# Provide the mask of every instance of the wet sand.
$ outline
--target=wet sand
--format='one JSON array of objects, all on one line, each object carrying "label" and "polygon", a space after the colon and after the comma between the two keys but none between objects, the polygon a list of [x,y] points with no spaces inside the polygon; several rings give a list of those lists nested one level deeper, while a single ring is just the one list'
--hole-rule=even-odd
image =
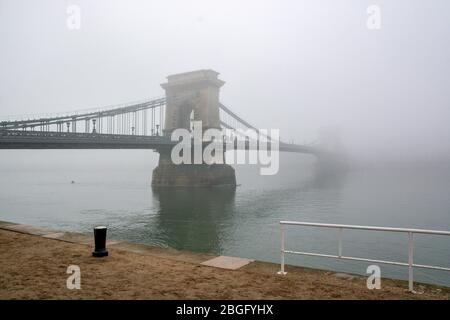
[{"label": "wet sand", "polygon": [[[38,236],[0,229],[0,299],[450,299],[450,288],[415,284],[420,294],[407,293],[407,282],[383,279],[381,290],[369,290],[363,277],[339,275],[326,271],[296,267],[287,267],[288,274],[284,276],[275,275],[279,265],[260,262],[254,262],[237,270],[228,270],[201,265],[193,259],[183,261],[161,255],[148,255],[109,246],[110,257],[102,258],[91,257],[92,246],[86,244],[72,243]],[[81,270],[81,290],[67,290],[66,281],[68,276],[66,272],[68,265],[78,265]]]}]

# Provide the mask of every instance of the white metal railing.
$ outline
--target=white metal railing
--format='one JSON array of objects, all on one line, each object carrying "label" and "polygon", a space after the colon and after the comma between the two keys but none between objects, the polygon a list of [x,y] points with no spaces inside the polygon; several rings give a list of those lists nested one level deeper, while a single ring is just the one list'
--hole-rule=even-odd
[{"label": "white metal railing", "polygon": [[[289,221],[280,221],[281,241],[281,270],[277,273],[285,276],[285,254],[295,254],[309,256],[314,256],[366,262],[371,262],[383,264],[387,264],[401,266],[408,266],[409,276],[409,291],[414,292],[413,287],[413,267],[419,268],[450,271],[450,268],[436,266],[417,264],[413,263],[413,234],[420,234],[441,235],[450,236],[450,231],[444,231],[420,229],[382,227],[351,225],[318,223]],[[369,230],[374,231],[396,232],[407,233],[408,235],[408,262],[401,262],[382,260],[345,256],[342,253],[342,237],[343,229]],[[285,245],[284,226],[286,225],[331,228],[338,229],[338,242],[337,255],[285,250]]]}]

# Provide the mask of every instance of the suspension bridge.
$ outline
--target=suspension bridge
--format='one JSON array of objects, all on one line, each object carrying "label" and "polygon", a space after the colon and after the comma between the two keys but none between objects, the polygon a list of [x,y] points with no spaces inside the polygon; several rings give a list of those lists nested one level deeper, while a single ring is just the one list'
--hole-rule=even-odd
[{"label": "suspension bridge", "polygon": [[[202,122],[204,128],[230,129],[236,132],[244,132],[250,129],[258,133],[255,144],[248,140],[238,144],[239,135],[223,138],[225,150],[234,149],[259,149],[259,140],[262,136],[257,128],[219,101],[219,89],[225,83],[217,78],[218,73],[212,70],[201,70],[168,76],[168,83],[160,85],[166,90],[166,96],[102,108],[42,116],[14,117],[0,121],[0,149],[152,149],[160,152],[159,176],[171,176],[180,174],[186,178],[186,168],[181,172],[170,164],[168,153],[178,141],[171,141],[171,133],[178,128],[190,129],[193,120]],[[319,157],[327,152],[311,145],[301,145],[278,141],[279,151],[311,154]],[[196,184],[192,177],[180,182],[166,181],[156,184],[169,185],[181,185]],[[270,150],[272,141],[270,136],[264,136]],[[208,175],[214,176],[209,166]],[[194,174],[200,174],[197,168]],[[206,181],[205,185],[214,184]],[[158,173],[157,167],[154,172]],[[155,185],[155,175],[153,181]]]},{"label": "suspension bridge", "polygon": [[[128,103],[117,107],[79,112],[68,113],[64,115],[26,116],[15,116],[23,119],[11,120],[0,120],[0,149],[156,149],[162,146],[172,146],[177,143],[171,140],[169,135],[164,133],[165,106],[166,102],[165,97],[134,103]],[[244,120],[224,105],[218,104],[221,111],[221,128],[244,132],[250,128],[258,132],[258,129]],[[279,141],[280,151],[289,152],[307,153],[316,155],[322,152],[319,148],[309,145],[301,145]],[[246,148],[251,150],[251,144],[247,143]],[[241,137],[235,136],[236,141]],[[235,145],[234,150],[240,147]]]}]

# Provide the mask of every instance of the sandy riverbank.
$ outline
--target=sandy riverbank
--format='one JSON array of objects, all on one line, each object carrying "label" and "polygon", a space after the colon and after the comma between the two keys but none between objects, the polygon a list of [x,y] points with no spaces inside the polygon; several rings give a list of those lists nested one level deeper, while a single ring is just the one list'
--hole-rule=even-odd
[{"label": "sandy riverbank", "polygon": [[[172,259],[168,254],[148,255],[109,246],[110,256],[100,259],[91,257],[91,245],[68,242],[0,229],[0,299],[450,299],[450,289],[423,285],[417,286],[424,293],[412,295],[406,291],[407,285],[404,281],[383,280],[381,290],[367,290],[365,277],[338,277],[334,273],[306,268],[288,267],[289,275],[281,277],[275,274],[279,266],[267,263],[254,262],[237,270],[228,270],[200,265],[193,259]],[[81,267],[81,290],[66,289],[67,267],[74,264]]]}]

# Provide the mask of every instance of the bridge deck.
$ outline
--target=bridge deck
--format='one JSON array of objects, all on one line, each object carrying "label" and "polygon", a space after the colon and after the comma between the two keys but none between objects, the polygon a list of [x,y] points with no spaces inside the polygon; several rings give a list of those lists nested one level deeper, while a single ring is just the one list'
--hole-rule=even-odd
[{"label": "bridge deck", "polygon": [[175,144],[163,136],[149,136],[129,135],[107,134],[61,132],[19,131],[7,130],[5,131],[0,131],[0,149],[156,149],[159,147],[168,146]]},{"label": "bridge deck", "polygon": [[[0,149],[158,149],[166,147],[173,147],[177,142],[171,141],[168,137],[153,135],[155,136],[129,135],[108,134],[86,133],[59,132],[25,131],[17,130],[0,130]],[[321,153],[316,149],[308,146],[280,143],[279,147],[279,151],[301,153],[316,154]],[[226,144],[226,150],[237,149],[256,149],[254,145],[250,143],[239,143],[237,144]]]}]

